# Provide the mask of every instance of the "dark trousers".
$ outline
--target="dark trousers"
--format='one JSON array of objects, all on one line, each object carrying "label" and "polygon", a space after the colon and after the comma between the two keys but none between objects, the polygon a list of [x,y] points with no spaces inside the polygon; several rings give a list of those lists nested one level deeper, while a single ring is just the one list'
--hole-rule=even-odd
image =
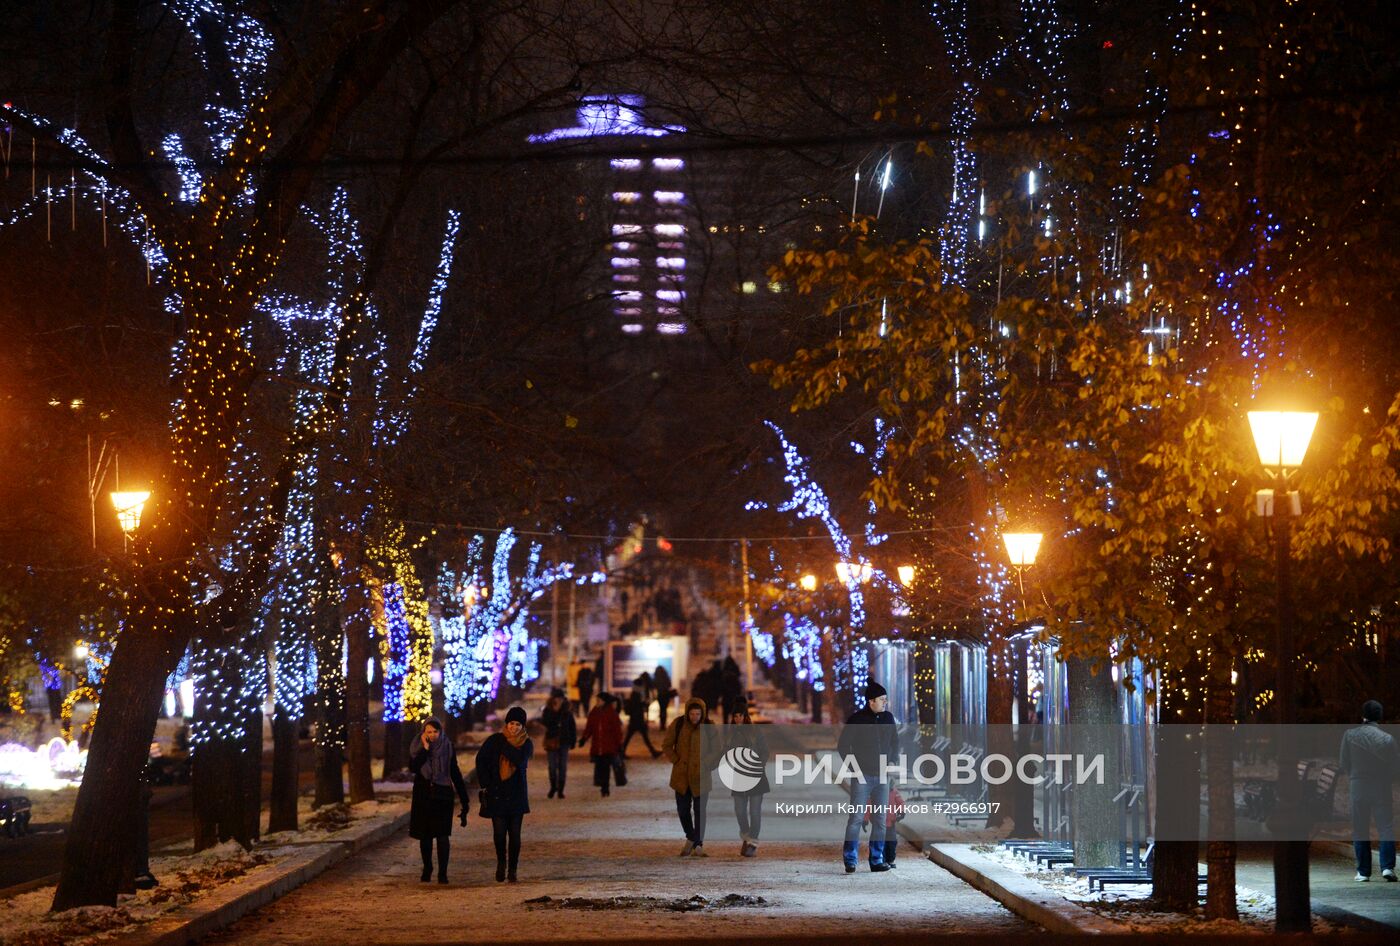
[{"label": "dark trousers", "polygon": [[493,838],[498,864],[505,863],[511,875],[516,872],[521,848],[521,831],[524,815],[517,814],[508,816],[496,816],[492,818]]},{"label": "dark trousers", "polygon": [[662,695],[658,697],[659,721],[659,728],[664,732],[667,726],[667,716],[670,699],[670,691],[665,691]]},{"label": "dark trousers", "polygon": [[563,793],[567,772],[569,750],[565,748],[547,750],[548,773],[551,789]]},{"label": "dark trousers", "polygon": [[574,715],[586,717],[588,713],[592,699],[592,687],[586,689],[580,688],[580,699],[573,705]]},{"label": "dark trousers", "polygon": [[887,826],[886,837],[884,843],[884,863],[891,864],[895,861],[897,849],[898,837],[894,826]]},{"label": "dark trousers", "polygon": [[650,741],[645,721],[629,724],[629,729],[622,746],[622,751],[624,756],[631,739],[634,735],[640,734],[649,752],[656,756],[657,751]]},{"label": "dark trousers", "polygon": [[1350,782],[1350,796],[1352,816],[1352,830],[1358,875],[1370,877],[1372,866],[1370,836],[1370,821],[1374,819],[1380,842],[1378,850],[1381,870],[1394,870],[1396,866],[1396,846],[1391,783],[1388,779],[1353,778]]},{"label": "dark trousers", "polygon": [[[438,871],[439,877],[446,878],[450,849],[450,837],[445,835],[436,838],[436,843],[438,859]],[[433,838],[421,838],[420,843],[420,851],[425,872],[432,869]]]},{"label": "dark trousers", "polygon": [[761,828],[763,794],[759,793],[751,795],[733,795],[733,801],[734,809],[741,836],[744,840],[757,841]]},{"label": "dark trousers", "polygon": [[603,794],[608,794],[610,790],[610,781],[615,765],[614,756],[593,756],[594,772],[594,784],[601,789]]},{"label": "dark trousers", "polygon": [[703,845],[705,829],[708,794],[694,795],[688,790],[684,794],[676,793],[676,802],[679,819],[686,838],[697,847]]}]

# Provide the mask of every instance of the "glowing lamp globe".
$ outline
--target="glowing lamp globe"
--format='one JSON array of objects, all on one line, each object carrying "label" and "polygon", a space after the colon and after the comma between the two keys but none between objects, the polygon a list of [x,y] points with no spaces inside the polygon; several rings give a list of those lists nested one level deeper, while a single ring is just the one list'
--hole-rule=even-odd
[{"label": "glowing lamp globe", "polygon": [[1281,473],[1301,466],[1319,417],[1318,412],[1296,411],[1249,411],[1248,417],[1257,452],[1263,465],[1270,470]]},{"label": "glowing lamp globe", "polygon": [[151,495],[150,491],[125,491],[110,493],[111,500],[116,511],[120,527],[124,533],[131,534],[139,528],[142,512]]},{"label": "glowing lamp globe", "polygon": [[840,562],[835,565],[838,579],[844,584],[861,583],[868,581],[872,573],[872,566],[867,563],[856,563]]},{"label": "glowing lamp globe", "polygon": [[906,587],[911,587],[914,581],[916,573],[915,565],[902,565],[897,567],[897,574],[902,585]]},{"label": "glowing lamp globe", "polygon": [[815,591],[817,586],[817,579],[816,575],[808,573],[801,576],[799,583],[802,590],[809,592]]},{"label": "glowing lamp globe", "polygon": [[1003,538],[1011,564],[1017,568],[1029,567],[1034,565],[1043,536],[1043,533],[1004,533]]}]

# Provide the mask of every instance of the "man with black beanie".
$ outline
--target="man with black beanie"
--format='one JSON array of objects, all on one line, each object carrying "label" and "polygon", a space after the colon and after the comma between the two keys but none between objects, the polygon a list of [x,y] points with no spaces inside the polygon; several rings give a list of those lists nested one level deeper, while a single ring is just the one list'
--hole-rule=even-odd
[{"label": "man with black beanie", "polygon": [[885,765],[898,766],[900,755],[895,717],[886,709],[887,693],[883,686],[872,681],[864,689],[865,706],[849,717],[838,741],[837,752],[843,759],[851,759],[860,772],[850,788],[851,811],[848,816],[843,847],[843,862],[847,873],[853,873],[857,867],[861,826],[870,815],[869,864],[871,872],[889,871],[883,855],[890,786],[884,777]]},{"label": "man with black beanie", "polygon": [[1396,882],[1396,848],[1392,796],[1392,781],[1400,772],[1400,748],[1393,737],[1380,728],[1379,723],[1383,715],[1383,706],[1375,700],[1367,700],[1362,707],[1363,725],[1345,731],[1340,748],[1340,766],[1349,776],[1354,848],[1357,866],[1356,882],[1368,882],[1371,875],[1370,821],[1374,818],[1380,842],[1379,856],[1382,876],[1388,882]]}]

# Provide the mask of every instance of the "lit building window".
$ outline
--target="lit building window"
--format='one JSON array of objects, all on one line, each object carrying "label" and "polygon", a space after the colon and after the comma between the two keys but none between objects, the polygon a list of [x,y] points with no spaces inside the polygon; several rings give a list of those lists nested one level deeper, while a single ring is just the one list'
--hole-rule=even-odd
[{"label": "lit building window", "polygon": [[616,236],[622,236],[639,235],[643,233],[644,229],[641,225],[635,224],[614,224],[612,227],[612,234]]},{"label": "lit building window", "polygon": [[656,327],[657,331],[662,334],[676,335],[685,333],[686,327],[685,323],[673,322],[659,322]]},{"label": "lit building window", "polygon": [[620,251],[632,251],[637,245],[631,242],[623,241],[621,242],[612,243],[612,249]]},{"label": "lit building window", "polygon": [[628,303],[640,303],[643,297],[642,293],[638,291],[625,291],[614,294],[617,301]]},{"label": "lit building window", "polygon": [[657,266],[663,269],[683,269],[686,265],[686,259],[683,257],[657,257],[655,260]]},{"label": "lit building window", "polygon": [[652,159],[652,166],[658,170],[667,171],[678,170],[684,168],[685,164],[684,160],[680,158],[670,157],[662,157]]},{"label": "lit building window", "polygon": [[638,317],[642,314],[642,310],[640,308],[632,307],[626,307],[622,308],[618,308],[614,310],[615,314],[622,317]]},{"label": "lit building window", "polygon": [[615,158],[610,160],[610,165],[613,169],[630,171],[640,169],[642,163],[640,159],[634,158]]},{"label": "lit building window", "polygon": [[653,226],[653,232],[659,236],[682,236],[686,233],[686,228],[683,224],[664,223]]},{"label": "lit building window", "polygon": [[656,298],[662,301],[678,303],[684,299],[684,292],[677,290],[662,289],[656,292]]},{"label": "lit building window", "polygon": [[777,281],[773,281],[768,283],[767,287],[770,292],[779,293],[783,291],[784,287],[782,283]]},{"label": "lit building window", "polygon": [[619,283],[636,283],[640,281],[640,277],[635,274],[615,274],[611,277],[613,281]]},{"label": "lit building window", "polygon": [[624,323],[621,327],[622,331],[629,334],[640,334],[643,330],[643,325],[636,323]]},{"label": "lit building window", "polygon": [[640,259],[633,257],[613,257],[610,264],[615,268],[634,268],[640,266]]},{"label": "lit building window", "polygon": [[741,289],[744,294],[755,294],[758,290],[758,284],[754,281],[744,281],[741,286]]},{"label": "lit building window", "polygon": [[639,202],[641,198],[641,194],[637,192],[613,192],[612,199],[617,202],[625,204],[631,204]]},{"label": "lit building window", "polygon": [[677,204],[685,202],[685,193],[678,191],[653,191],[653,199],[658,203],[665,204]]}]

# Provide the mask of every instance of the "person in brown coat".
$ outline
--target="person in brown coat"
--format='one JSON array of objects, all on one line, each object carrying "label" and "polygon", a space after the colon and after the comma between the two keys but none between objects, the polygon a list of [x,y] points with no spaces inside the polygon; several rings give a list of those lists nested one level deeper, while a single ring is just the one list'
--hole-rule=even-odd
[{"label": "person in brown coat", "polygon": [[686,702],[684,714],[668,727],[663,741],[662,752],[673,764],[669,783],[675,793],[678,816],[687,841],[679,856],[707,857],[703,847],[708,797],[712,784],[711,773],[719,762],[720,748],[715,729],[708,719],[705,701],[693,698]]}]

